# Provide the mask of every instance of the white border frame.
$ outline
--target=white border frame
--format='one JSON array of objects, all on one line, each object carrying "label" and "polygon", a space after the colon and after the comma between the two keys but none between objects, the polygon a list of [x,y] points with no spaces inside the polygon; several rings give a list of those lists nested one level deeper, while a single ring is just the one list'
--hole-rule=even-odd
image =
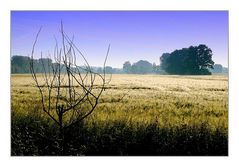
[{"label": "white border frame", "polygon": [[[13,166],[25,166],[23,167],[32,166],[41,167],[44,165],[50,166],[57,165],[58,167],[72,165],[99,166],[139,166],[156,165],[184,167],[189,166],[201,167],[202,166],[236,166],[238,160],[239,144],[239,82],[239,78],[237,72],[239,65],[239,15],[238,4],[233,0],[230,1],[226,0],[215,1],[211,0],[149,0],[145,1],[141,0],[130,1],[126,0],[121,0],[117,2],[110,0],[65,0],[55,1],[43,0],[39,1],[33,0],[10,0],[6,1],[2,1],[0,5],[0,19],[1,23],[0,30],[0,35],[1,39],[0,46],[0,74],[1,78],[0,87],[0,100],[1,104],[0,119],[0,125],[1,131],[0,144],[1,161],[2,165]],[[10,154],[10,11],[12,10],[229,10],[229,156],[223,157],[139,157],[11,157]]]}]

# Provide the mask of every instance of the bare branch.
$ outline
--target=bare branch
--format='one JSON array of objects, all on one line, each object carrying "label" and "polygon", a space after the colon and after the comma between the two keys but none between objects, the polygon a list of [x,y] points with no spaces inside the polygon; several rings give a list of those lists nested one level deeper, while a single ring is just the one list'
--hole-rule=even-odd
[{"label": "bare branch", "polygon": [[[41,53],[41,63],[43,71],[42,78],[44,83],[41,85],[39,84],[38,77],[34,68],[34,59],[33,59],[35,48],[41,29],[41,27],[37,34],[32,48],[31,60],[30,63],[30,68],[32,75],[32,77],[39,91],[41,98],[41,102],[43,110],[59,127],[61,135],[64,128],[68,128],[81,121],[88,117],[95,109],[99,102],[99,99],[105,89],[105,85],[108,84],[111,79],[111,75],[109,81],[106,81],[106,64],[108,57],[110,49],[110,44],[108,47],[106,55],[103,66],[103,74],[98,73],[93,71],[91,67],[85,57],[82,53],[74,43],[74,36],[70,39],[64,31],[63,23],[61,20],[61,27],[60,32],[62,45],[59,45],[57,39],[55,37],[55,44],[53,54],[54,60],[54,64],[51,60],[51,58],[47,59],[47,63],[44,63],[43,58],[43,53]],[[79,55],[83,58],[85,67],[78,66],[76,60]],[[95,90],[96,81],[98,78],[101,81],[100,86],[96,87],[100,90]],[[82,109],[84,105],[87,105],[88,110]],[[65,119],[65,115],[70,115],[70,119]],[[50,53],[48,53],[48,57],[52,57]],[[55,111],[54,113],[51,111]]]}]

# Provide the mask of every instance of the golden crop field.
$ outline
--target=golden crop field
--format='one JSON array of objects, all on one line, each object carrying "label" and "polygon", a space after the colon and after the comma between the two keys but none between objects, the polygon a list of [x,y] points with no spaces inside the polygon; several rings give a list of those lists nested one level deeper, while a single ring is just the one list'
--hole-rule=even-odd
[{"label": "golden crop field", "polygon": [[[128,151],[136,147],[141,147],[137,138],[140,136],[146,141],[158,144],[158,149],[156,153],[151,152],[150,154],[171,155],[173,149],[181,149],[180,143],[185,146],[183,148],[187,149],[190,142],[196,145],[206,147],[200,153],[196,152],[195,154],[205,155],[215,154],[217,147],[224,146],[224,152],[218,154],[223,155],[227,154],[227,147],[228,125],[228,78],[226,75],[194,76],[156,75],[147,75],[113,74],[110,82],[103,93],[95,110],[84,122],[85,132],[89,137],[90,130],[92,133],[92,137],[96,143],[102,140],[101,145],[106,145],[103,149],[96,146],[92,147],[93,139],[86,139],[92,143],[85,142],[81,148],[83,154],[96,155],[101,153],[93,152],[89,148],[101,150],[107,150],[102,155],[107,155],[113,152],[107,146],[117,149],[115,154],[120,155],[136,154],[138,153]],[[42,117],[47,117],[42,111],[39,92],[35,86],[32,78],[30,74],[22,75],[11,75],[11,98],[12,124],[17,125],[17,121],[13,121],[19,117],[28,117],[34,113],[41,113]],[[181,152],[175,152],[176,155],[180,154],[194,155],[192,150]],[[152,138],[146,140],[149,131],[152,131]],[[171,143],[172,150],[167,152],[168,148]],[[103,140],[107,134],[109,138]],[[152,145],[146,145],[149,147],[155,147]],[[125,144],[122,140],[128,141]],[[159,135],[154,135],[159,131]],[[104,142],[110,140],[111,143]],[[143,154],[147,154],[146,150]],[[162,137],[163,133],[166,136]]]}]

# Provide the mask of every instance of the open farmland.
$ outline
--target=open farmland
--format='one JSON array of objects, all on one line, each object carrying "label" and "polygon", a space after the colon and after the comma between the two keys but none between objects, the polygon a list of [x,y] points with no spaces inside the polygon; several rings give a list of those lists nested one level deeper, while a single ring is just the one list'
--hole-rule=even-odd
[{"label": "open farmland", "polygon": [[[80,124],[74,127],[64,137],[68,139],[66,155],[227,155],[228,143],[228,77],[224,75],[200,76],[180,76],[158,75],[124,75],[114,74],[109,85],[107,85],[94,112]],[[40,95],[32,79],[31,75],[11,75],[11,89],[12,135],[12,155],[57,155],[56,128],[49,118],[42,111],[42,107],[40,101]],[[97,91],[97,85],[93,88]]]}]

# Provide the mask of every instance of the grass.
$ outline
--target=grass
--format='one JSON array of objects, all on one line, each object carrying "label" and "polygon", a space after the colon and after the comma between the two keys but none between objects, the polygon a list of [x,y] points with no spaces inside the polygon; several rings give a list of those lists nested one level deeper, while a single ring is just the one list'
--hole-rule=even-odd
[{"label": "grass", "polygon": [[[64,155],[228,155],[228,80],[227,76],[220,75],[204,76],[178,76],[156,75],[120,75],[114,74],[110,84],[106,88],[95,111],[83,122],[73,127],[65,132],[66,142]],[[12,75],[11,80],[11,88],[12,135],[12,155],[59,155],[59,149],[57,135],[57,128],[54,124],[42,111],[39,93],[34,84],[30,75]]]}]

